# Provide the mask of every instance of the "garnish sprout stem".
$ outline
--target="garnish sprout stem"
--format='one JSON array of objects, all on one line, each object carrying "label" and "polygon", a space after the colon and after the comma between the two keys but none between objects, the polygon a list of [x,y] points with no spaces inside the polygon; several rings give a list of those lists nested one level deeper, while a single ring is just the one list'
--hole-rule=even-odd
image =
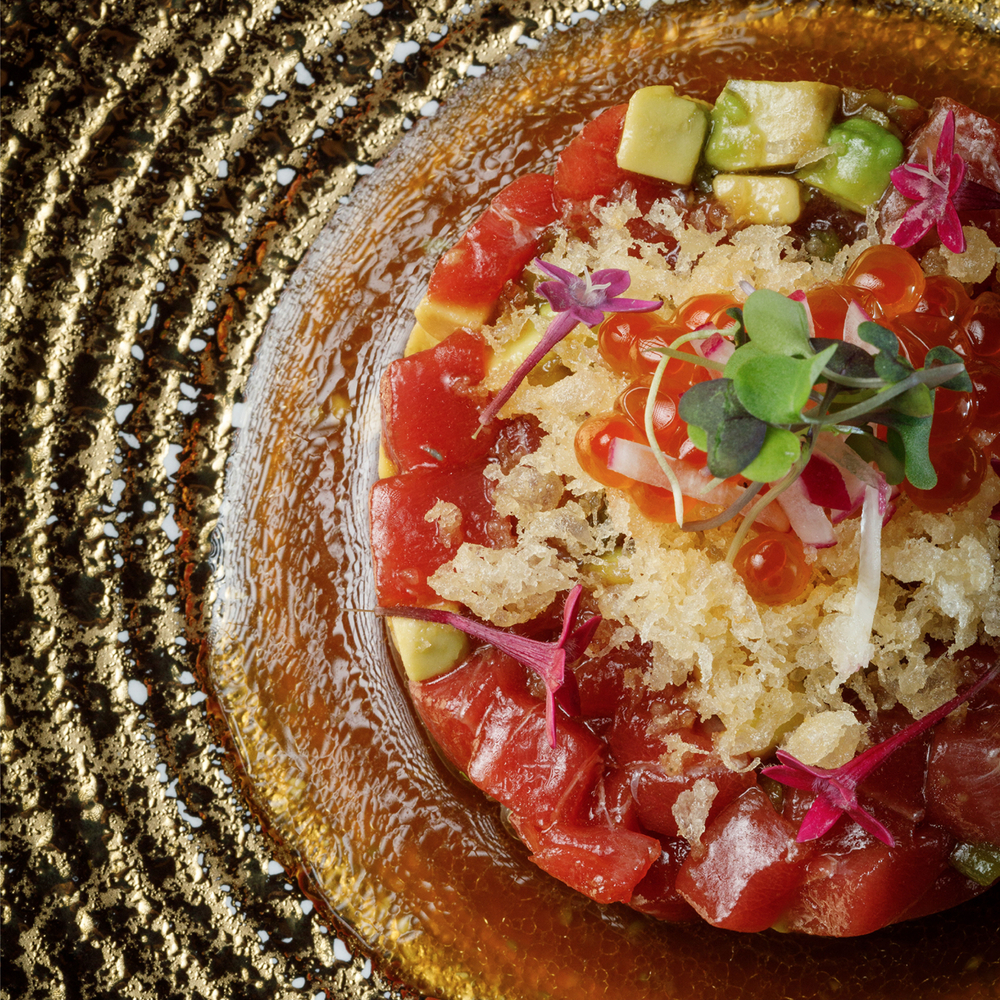
[{"label": "garnish sprout stem", "polygon": [[[836,412],[834,416],[839,423],[846,423],[876,412],[881,408],[882,404],[922,384],[933,388],[948,381],[965,370],[963,363],[938,366],[929,373],[923,370],[914,373],[878,392],[868,399],[844,410]],[[801,416],[804,422],[814,425],[824,423],[824,416],[814,416],[804,411]]]}]

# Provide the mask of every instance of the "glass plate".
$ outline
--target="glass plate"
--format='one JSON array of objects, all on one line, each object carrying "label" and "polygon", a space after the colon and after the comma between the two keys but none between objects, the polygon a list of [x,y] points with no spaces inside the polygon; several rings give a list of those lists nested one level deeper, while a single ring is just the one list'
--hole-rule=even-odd
[{"label": "glass plate", "polygon": [[[221,588],[219,550],[230,545],[216,530],[233,430],[248,422],[242,395],[266,321],[297,264],[339,204],[409,128],[464,82],[561,26],[591,19],[590,5],[409,3],[267,4],[257,2],[94,5],[80,2],[10,4],[4,13],[3,101],[5,209],[3,305],[4,338],[4,992],[13,996],[374,997],[411,994],[378,959],[379,940],[367,933],[368,950],[308,885],[291,848],[260,825],[281,804],[247,801],[238,745],[218,722],[219,700],[203,688],[211,609]],[[933,935],[956,942],[933,995],[971,995],[996,977],[996,892],[933,925]],[[980,30],[998,30],[997,3],[934,4]],[[381,644],[376,625],[358,618],[358,642]],[[371,459],[371,425],[351,459]],[[373,359],[344,356],[348,379]],[[382,356],[398,348],[403,328],[393,327]],[[859,954],[854,943],[834,943],[830,954]],[[361,545],[361,523],[342,537]],[[772,982],[783,980],[781,963],[769,967]]]}]

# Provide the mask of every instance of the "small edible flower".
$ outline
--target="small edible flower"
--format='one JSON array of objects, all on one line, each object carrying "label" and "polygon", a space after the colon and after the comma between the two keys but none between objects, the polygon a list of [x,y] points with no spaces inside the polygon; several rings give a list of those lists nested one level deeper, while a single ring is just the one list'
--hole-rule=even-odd
[{"label": "small edible flower", "polygon": [[965,176],[966,164],[960,155],[954,153],[955,117],[953,112],[947,111],[932,161],[929,155],[926,167],[913,163],[904,164],[891,171],[890,177],[893,184],[900,193],[915,203],[908,208],[891,239],[893,243],[903,248],[917,244],[931,228],[935,228],[944,246],[956,253],[965,252],[966,242],[955,204],[955,196]]},{"label": "small edible flower", "polygon": [[935,725],[985,686],[1000,670],[999,664],[988,671],[967,690],[893,736],[871,747],[841,767],[830,769],[808,766],[783,750],[778,750],[777,755],[782,764],[764,768],[761,774],[790,787],[816,792],[816,798],[803,819],[796,838],[799,843],[822,837],[834,825],[844,812],[876,838],[892,847],[896,843],[888,829],[858,803],[856,790],[859,783],[898,749]]},{"label": "small edible flower", "polygon": [[601,621],[601,616],[593,616],[576,628],[571,630],[583,590],[578,584],[568,594],[564,608],[562,630],[557,642],[546,642],[518,635],[455,613],[439,609],[407,607],[379,608],[377,613],[383,616],[401,617],[450,625],[475,638],[490,644],[511,656],[536,673],[542,680],[546,690],[546,716],[550,745],[556,746],[555,716],[555,699],[564,683],[567,664],[572,664],[583,655]]},{"label": "small edible flower", "polygon": [[542,338],[499,393],[479,416],[479,423],[484,426],[491,420],[513,394],[521,382],[542,358],[580,323],[595,327],[601,323],[608,312],[641,312],[654,311],[662,306],[662,302],[619,297],[630,285],[630,275],[626,270],[610,268],[599,270],[591,274],[585,269],[583,277],[579,277],[564,269],[536,258],[533,264],[552,280],[539,283],[538,289],[558,315],[551,322]]}]

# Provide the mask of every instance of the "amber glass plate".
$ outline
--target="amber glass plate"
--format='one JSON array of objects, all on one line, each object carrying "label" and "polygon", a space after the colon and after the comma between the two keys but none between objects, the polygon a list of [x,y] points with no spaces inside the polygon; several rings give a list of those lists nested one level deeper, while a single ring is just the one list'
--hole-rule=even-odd
[{"label": "amber glass plate", "polygon": [[[378,625],[356,608],[371,607],[364,500],[374,469],[377,371],[405,339],[405,319],[442,239],[459,230],[514,167],[498,142],[479,147],[478,175],[439,219],[407,218],[405,202],[384,197],[413,165],[397,142],[424,117],[435,127],[491,67],[506,61],[512,96],[531,91],[533,49],[551,35],[587,47],[600,4],[493,4],[182,2],[38,2],[4,6],[2,79],[4,216],[3,307],[3,996],[16,997],[402,997],[425,983],[474,996],[519,991],[574,996],[573,948],[542,970],[516,957],[524,925],[484,924],[467,881],[430,885],[426,907],[415,906],[412,873],[453,875],[444,846],[457,855],[461,830],[428,827],[411,839],[413,783],[472,806],[475,863],[519,884],[528,867],[477,800],[440,769],[419,735],[391,671]],[[665,930],[617,913],[604,925],[585,906],[583,939],[610,953],[610,940],[642,951],[665,933],[685,958],[608,985],[607,996],[633,996],[643,974],[651,997],[755,997],[993,997],[1000,968],[997,892],[952,913],[851,943],[763,937],[761,946],[711,929]],[[996,2],[872,7],[873,19],[945,13],[987,42],[1000,31]],[[260,652],[277,606],[305,633],[322,625],[323,643],[281,661]],[[289,533],[254,534],[259,503],[289,509],[305,496],[315,514],[308,543]],[[374,215],[389,219],[406,252],[373,269],[363,237]],[[254,488],[266,463],[279,467],[293,454],[317,462],[284,493]],[[346,327],[330,320],[355,306],[336,297],[365,273],[382,305]],[[479,984],[457,919],[468,914],[483,952],[511,951]],[[965,46],[928,53],[925,87],[965,63]],[[705,3],[657,4],[652,15],[676,19],[678,39]],[[307,547],[346,568],[342,581],[316,581],[316,566],[298,560]],[[419,164],[429,183],[453,167],[444,141]],[[294,371],[314,403],[305,415],[280,379]],[[312,302],[324,249],[342,253]],[[301,719],[329,738],[300,748]],[[545,919],[576,921],[580,904],[569,902]],[[307,248],[320,241],[292,280],[283,307],[273,309]],[[752,21],[782,5],[738,5]],[[439,900],[450,891],[462,903],[444,920]],[[610,66],[609,94],[628,79]],[[241,448],[227,469],[237,427],[243,429]],[[257,388],[243,398],[255,359]]]}]

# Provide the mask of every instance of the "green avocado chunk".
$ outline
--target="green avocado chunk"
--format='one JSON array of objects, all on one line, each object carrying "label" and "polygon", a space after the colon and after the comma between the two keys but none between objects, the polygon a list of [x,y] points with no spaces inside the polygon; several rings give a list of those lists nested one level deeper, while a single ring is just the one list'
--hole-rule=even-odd
[{"label": "green avocado chunk", "polygon": [[825,192],[842,205],[861,214],[877,201],[890,183],[890,172],[901,163],[904,157],[904,147],[900,140],[887,129],[872,121],[859,117],[849,119],[832,127],[827,134],[825,145],[831,150],[821,159],[797,172],[796,176],[802,182]]},{"label": "green avocado chunk", "polygon": [[795,165],[801,158],[822,145],[838,104],[840,91],[836,86],[810,81],[782,82],[731,80],[722,91],[712,112],[712,128],[705,152],[705,160],[712,168],[724,172],[743,171]]},{"label": "green avocado chunk", "polygon": [[616,159],[620,168],[651,176],[672,183],[689,186],[698,163],[708,128],[710,106],[704,102],[676,95],[673,87],[656,85],[642,88],[633,94],[629,102]]}]

